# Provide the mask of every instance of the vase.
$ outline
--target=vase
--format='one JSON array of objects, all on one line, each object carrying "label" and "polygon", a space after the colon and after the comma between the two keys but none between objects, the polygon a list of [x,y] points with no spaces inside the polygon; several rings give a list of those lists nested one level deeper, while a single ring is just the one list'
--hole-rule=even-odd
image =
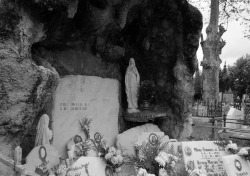
[{"label": "vase", "polygon": [[142,100],[141,108],[145,110],[148,110],[150,106],[150,100]]}]

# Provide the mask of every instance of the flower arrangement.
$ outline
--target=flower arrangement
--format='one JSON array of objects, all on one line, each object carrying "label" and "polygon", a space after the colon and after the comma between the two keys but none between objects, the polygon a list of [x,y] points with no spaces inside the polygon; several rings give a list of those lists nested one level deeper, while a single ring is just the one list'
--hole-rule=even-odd
[{"label": "flower arrangement", "polygon": [[160,168],[165,169],[165,170],[170,172],[171,170],[172,172],[175,166],[176,161],[177,163],[178,158],[175,156],[171,154],[168,154],[162,151],[160,152],[158,152],[160,153],[156,156],[155,161],[159,164]]},{"label": "flower arrangement", "polygon": [[108,165],[110,165],[113,169],[114,170],[117,172],[118,172],[122,169],[120,168],[123,163],[123,158],[121,154],[121,151],[116,149],[115,147],[111,147],[106,150],[108,151],[105,155],[105,157],[104,157]]},{"label": "flower arrangement", "polygon": [[149,141],[147,142],[143,142],[141,146],[139,148],[139,157],[137,156],[126,156],[127,164],[130,165],[134,165],[136,169],[138,174],[140,174],[139,173],[138,169],[141,168],[146,170],[147,172],[148,173],[156,175],[158,175],[160,167],[158,163],[155,159],[158,156],[159,152],[165,149],[167,145],[167,143],[162,143],[161,140],[156,140],[154,145],[152,145]]},{"label": "flower arrangement", "polygon": [[80,121],[79,121],[81,128],[85,134],[88,141],[89,138],[90,140],[90,136],[89,132],[90,128],[90,124],[92,121],[93,120],[86,117],[82,117],[84,118]]},{"label": "flower arrangement", "polygon": [[249,160],[250,160],[250,147],[244,147],[242,148],[241,148],[237,154],[240,156],[242,156],[244,159]]},{"label": "flower arrangement", "polygon": [[62,164],[58,165],[55,172],[57,176],[66,176],[68,168],[66,165],[67,164]]},{"label": "flower arrangement", "polygon": [[145,80],[141,82],[139,94],[139,99],[142,100],[147,100],[151,101],[154,98],[156,90],[155,89],[155,83],[153,81],[149,80]]},{"label": "flower arrangement", "polygon": [[237,154],[238,152],[238,148],[236,143],[234,143],[230,140],[226,141],[222,141],[214,142],[215,144],[225,149],[225,151],[229,154]]},{"label": "flower arrangement", "polygon": [[244,159],[249,160],[250,160],[250,147],[245,147],[239,148],[236,143],[233,143],[233,142],[229,140],[230,141],[224,141],[214,142],[218,145],[225,148],[225,151],[230,154],[236,154],[243,157]]},{"label": "flower arrangement", "polygon": [[85,141],[83,142],[81,142],[75,145],[76,150],[75,148],[75,154],[78,158],[82,156],[87,156],[87,152],[91,149],[92,149],[92,148],[91,144],[90,144]]}]

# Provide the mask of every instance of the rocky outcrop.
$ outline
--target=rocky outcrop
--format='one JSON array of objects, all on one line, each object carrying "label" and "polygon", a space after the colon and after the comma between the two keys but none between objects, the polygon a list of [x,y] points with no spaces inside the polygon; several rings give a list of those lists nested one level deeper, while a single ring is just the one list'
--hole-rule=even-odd
[{"label": "rocky outcrop", "polygon": [[[156,95],[152,103],[163,108],[167,113],[168,119],[157,120],[155,124],[163,131],[172,138],[185,139],[191,128],[191,101],[193,93],[192,77],[197,63],[196,55],[202,23],[202,17],[199,11],[184,0],[94,0],[72,0],[68,1],[62,0],[55,1],[49,0],[21,0],[13,1],[1,0],[0,5],[0,30],[0,53],[1,71],[0,80],[1,100],[0,114],[3,133],[16,133],[25,134],[22,129],[29,129],[35,117],[42,112],[50,94],[54,91],[57,83],[57,72],[60,76],[71,75],[86,75],[118,79],[122,84],[121,100],[123,109],[127,109],[124,87],[124,77],[129,58],[134,58],[142,80],[150,80],[155,83]],[[139,124],[133,124],[123,119],[122,112],[119,122],[120,132]]]},{"label": "rocky outcrop", "polygon": [[7,1],[1,1],[0,4],[0,20],[1,28],[0,41],[0,105],[0,142],[1,140],[0,150],[3,151],[6,156],[12,157],[14,147],[20,144],[25,134],[27,134],[34,120],[43,109],[44,106],[56,87],[59,75],[55,72],[51,70],[35,64],[31,57],[31,48],[33,44],[41,40],[44,36],[43,29],[43,24],[35,22],[23,9],[18,7],[17,5]]}]

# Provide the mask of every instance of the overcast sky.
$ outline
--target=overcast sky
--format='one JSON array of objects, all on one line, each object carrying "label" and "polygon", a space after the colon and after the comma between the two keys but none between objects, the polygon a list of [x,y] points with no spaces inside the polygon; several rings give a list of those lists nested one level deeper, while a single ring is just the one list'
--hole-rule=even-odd
[{"label": "overcast sky", "polygon": [[[225,60],[227,65],[233,65],[238,58],[247,54],[250,54],[250,40],[246,38],[244,38],[244,26],[240,25],[240,23],[236,21],[232,21],[234,22],[229,22],[228,26],[223,26],[225,27],[227,31],[223,34],[222,39],[226,41],[226,44],[222,50],[222,52],[220,56],[221,60],[222,60],[221,67],[225,64]],[[202,62],[203,56],[203,55],[201,47],[199,45],[199,48],[197,52],[197,57],[200,63],[201,60]],[[202,32],[205,40],[206,36],[205,30],[208,24],[204,24]],[[208,15],[210,14],[205,14]]]}]

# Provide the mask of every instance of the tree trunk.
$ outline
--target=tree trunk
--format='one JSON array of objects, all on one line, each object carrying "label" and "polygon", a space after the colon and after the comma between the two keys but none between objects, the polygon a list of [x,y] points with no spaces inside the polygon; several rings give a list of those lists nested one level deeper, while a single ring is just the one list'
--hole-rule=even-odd
[{"label": "tree trunk", "polygon": [[[221,37],[225,31],[225,30],[222,26],[218,26],[219,12],[219,0],[211,0],[211,4],[210,21],[208,26],[206,30],[207,37],[205,41],[203,41],[203,37],[201,37],[201,44],[203,52],[203,60],[201,64],[203,67],[203,99],[205,100],[209,99],[210,100],[214,100],[214,99],[218,100],[219,96],[219,73],[221,60],[219,57],[220,52],[221,54],[221,50],[225,45],[225,41],[221,40]],[[219,27],[219,32],[218,30]]]}]

